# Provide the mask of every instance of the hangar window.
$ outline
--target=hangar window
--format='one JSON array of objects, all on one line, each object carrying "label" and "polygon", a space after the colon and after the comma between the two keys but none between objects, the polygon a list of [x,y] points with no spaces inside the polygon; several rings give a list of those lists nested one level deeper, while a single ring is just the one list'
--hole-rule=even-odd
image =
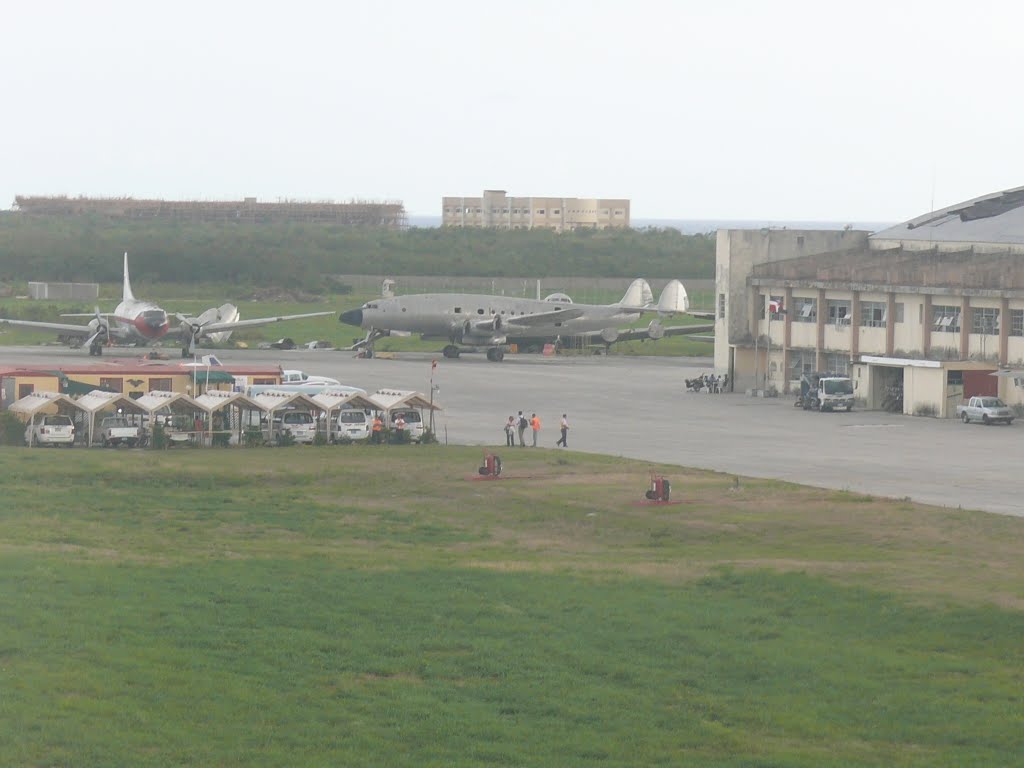
[{"label": "hangar window", "polygon": [[1014,336],[1024,336],[1024,309],[1019,309],[1015,310],[1010,310],[1011,322],[1009,331],[1009,335]]},{"label": "hangar window", "polygon": [[150,391],[165,391],[169,392],[172,391],[172,379],[168,377],[162,377],[158,378],[154,377],[149,379],[149,387]]},{"label": "hangar window", "polygon": [[101,377],[99,381],[99,387],[104,390],[111,392],[123,393],[123,379],[119,377],[113,378]]},{"label": "hangar window", "polygon": [[864,327],[885,328],[887,323],[887,304],[884,302],[862,302],[861,307],[861,314],[860,325]]},{"label": "hangar window", "polygon": [[20,383],[18,386],[18,395],[19,399],[26,397],[30,395],[34,392],[34,384],[29,383],[29,384]]},{"label": "hangar window", "polygon": [[932,315],[933,331],[938,332],[954,333],[960,331],[960,308],[956,306],[949,306],[933,305],[932,310]]},{"label": "hangar window", "polygon": [[849,324],[851,315],[851,311],[850,300],[844,299],[831,299],[827,300],[828,318],[828,323],[841,324]]},{"label": "hangar window", "polygon": [[978,307],[972,309],[972,333],[983,334],[995,334],[999,332],[999,308],[994,308]]},{"label": "hangar window", "polygon": [[794,322],[815,323],[817,319],[817,301],[815,298],[801,297],[793,297],[794,309],[792,318]]}]

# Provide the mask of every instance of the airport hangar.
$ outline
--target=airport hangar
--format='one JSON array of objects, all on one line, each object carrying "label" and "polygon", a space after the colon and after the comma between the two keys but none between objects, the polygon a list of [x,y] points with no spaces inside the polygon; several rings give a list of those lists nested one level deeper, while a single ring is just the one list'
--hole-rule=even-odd
[{"label": "airport hangar", "polygon": [[716,269],[715,367],[718,373],[729,373],[735,390],[765,393],[799,391],[800,373],[825,370],[852,377],[858,404],[868,409],[887,409],[909,414],[955,417],[955,404],[972,395],[998,395],[1011,405],[1024,404],[1024,191],[1023,187],[991,194],[924,215],[873,234],[857,230],[719,230],[717,238]]}]

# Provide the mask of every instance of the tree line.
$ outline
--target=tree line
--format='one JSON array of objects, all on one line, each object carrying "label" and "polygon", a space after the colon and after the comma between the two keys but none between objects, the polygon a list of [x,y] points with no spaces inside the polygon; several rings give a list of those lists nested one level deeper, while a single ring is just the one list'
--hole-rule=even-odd
[{"label": "tree line", "polygon": [[673,229],[616,230],[557,233],[551,231],[430,228],[391,230],[302,223],[252,224],[157,221],[115,221],[85,217],[40,217],[8,212],[0,215],[0,281],[39,281],[120,282],[122,253],[128,251],[132,272],[148,282],[187,283],[216,281],[239,285],[272,285],[310,290],[323,289],[325,274],[460,275],[479,277],[594,277],[711,278],[714,274],[715,234],[685,235]]}]

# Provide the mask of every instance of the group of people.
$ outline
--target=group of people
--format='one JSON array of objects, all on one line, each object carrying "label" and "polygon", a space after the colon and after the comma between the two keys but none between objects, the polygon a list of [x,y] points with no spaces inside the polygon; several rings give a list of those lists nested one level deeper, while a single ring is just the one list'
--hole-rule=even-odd
[{"label": "group of people", "polygon": [[[512,447],[516,445],[516,437],[518,433],[519,447],[525,447],[525,437],[527,428],[532,430],[532,446],[537,448],[541,423],[541,419],[536,413],[532,413],[531,417],[527,418],[521,409],[516,416],[510,415],[504,426],[507,447]],[[560,422],[560,439],[556,442],[556,446],[567,447],[567,436],[569,428],[567,414],[563,413]]]},{"label": "group of people", "polygon": [[727,390],[729,379],[728,375],[703,374],[693,379],[685,379],[686,389],[690,392],[721,393]]},{"label": "group of people", "polygon": [[[372,434],[371,441],[374,443],[381,443],[385,441],[384,423],[378,412],[375,416],[372,422],[371,433]],[[397,441],[401,443],[406,426],[405,420],[400,412],[396,417],[393,424],[393,428],[396,434]]]}]

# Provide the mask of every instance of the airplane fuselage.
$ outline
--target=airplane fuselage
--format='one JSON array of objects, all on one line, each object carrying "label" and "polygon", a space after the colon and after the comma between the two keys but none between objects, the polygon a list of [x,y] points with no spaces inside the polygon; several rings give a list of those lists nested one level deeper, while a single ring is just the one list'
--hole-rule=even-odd
[{"label": "airplane fuselage", "polygon": [[[471,344],[502,344],[509,335],[519,338],[548,338],[595,331],[635,319],[641,313],[616,305],[589,305],[487,295],[461,294],[418,294],[374,300],[341,315],[340,321],[366,329],[416,333],[425,338],[439,338]],[[531,316],[546,316],[542,322],[531,322]]]},{"label": "airplane fuselage", "polygon": [[129,342],[149,342],[162,338],[170,330],[170,325],[167,312],[152,302],[134,299],[124,300],[117,305],[113,314],[113,318],[117,325],[116,330],[112,329],[115,336]]}]

